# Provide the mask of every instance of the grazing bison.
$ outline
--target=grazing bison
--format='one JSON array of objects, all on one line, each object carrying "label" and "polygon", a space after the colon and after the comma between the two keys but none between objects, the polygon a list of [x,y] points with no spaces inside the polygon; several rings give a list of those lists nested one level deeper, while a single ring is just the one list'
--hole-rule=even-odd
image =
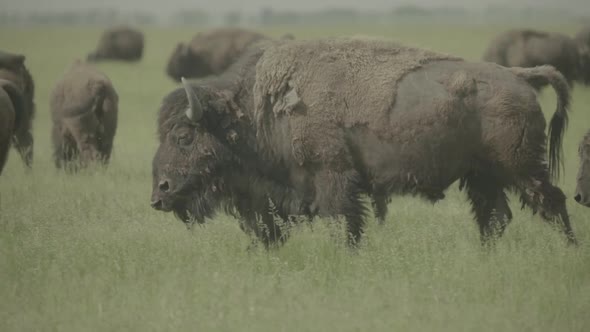
[{"label": "grazing bison", "polygon": [[590,25],[587,25],[580,30],[576,35],[575,39],[578,46],[579,53],[580,59],[580,78],[586,85],[590,85]]},{"label": "grazing bison", "polygon": [[235,28],[221,28],[199,33],[192,40],[188,45],[184,43],[179,43],[172,54],[167,66],[167,74],[176,81],[180,82],[181,77],[190,78],[198,78],[207,76],[220,74],[224,71],[242,55],[251,44],[269,38],[259,33],[243,29]]},{"label": "grazing bison", "polygon": [[[231,72],[219,78],[173,91],[164,100],[159,112],[158,127],[160,144],[153,160],[153,178],[152,205],[155,209],[174,212],[185,223],[202,222],[221,207],[241,217],[243,229],[256,235],[267,245],[286,239],[281,223],[289,224],[291,215],[332,217],[344,216],[351,244],[358,242],[362,234],[366,209],[360,197],[365,193],[374,198],[381,218],[386,212],[386,200],[393,194],[417,195],[433,202],[444,198],[444,191],[458,179],[471,201],[483,243],[501,235],[512,217],[505,191],[517,191],[523,203],[548,221],[559,225],[570,243],[575,242],[562,191],[550,183],[550,174],[558,175],[563,131],[566,124],[570,93],[567,83],[561,74],[549,65],[532,69],[503,67],[489,63],[470,63],[458,58],[378,40],[328,39],[313,41],[298,41],[262,48],[250,57],[244,57]],[[549,127],[549,158],[546,164],[546,122],[532,86],[532,82],[548,82],[558,94],[558,105]]]},{"label": "grazing bison", "polygon": [[114,27],[103,32],[96,50],[88,55],[87,60],[90,61],[114,60],[133,61],[137,61],[141,59],[144,47],[144,38],[143,33],[133,28],[122,26],[124,27]]},{"label": "grazing bison", "polygon": [[19,89],[23,99],[22,103],[23,107],[17,116],[18,120],[12,134],[12,143],[20,155],[26,166],[31,168],[33,160],[33,145],[32,124],[35,112],[34,94],[35,90],[33,78],[24,63],[26,59],[24,55],[17,54],[0,51],[0,78],[11,82]]},{"label": "grazing bison", "polygon": [[[490,44],[483,57],[483,61],[493,62],[508,67],[533,67],[543,65],[551,65],[561,72],[570,85],[576,80],[581,80],[580,73],[580,56],[577,44],[573,39],[563,34],[544,32],[526,29],[527,30],[510,30],[496,37]],[[535,88],[543,87],[536,83]]]},{"label": "grazing bison", "polygon": [[85,166],[92,161],[107,163],[110,157],[117,125],[118,107],[118,96],[109,78],[91,65],[77,60],[56,84],[52,93],[50,106],[53,124],[52,135],[55,163],[57,168],[66,167],[70,170],[74,170],[78,166]]},{"label": "grazing bison", "polygon": [[7,160],[9,150],[11,143],[13,132],[18,125],[24,111],[24,99],[21,90],[11,82],[0,78],[0,175]]},{"label": "grazing bison", "polygon": [[585,206],[590,207],[590,131],[588,131],[579,145],[579,149],[580,165],[577,178],[577,186],[576,193],[574,198],[576,202]]}]

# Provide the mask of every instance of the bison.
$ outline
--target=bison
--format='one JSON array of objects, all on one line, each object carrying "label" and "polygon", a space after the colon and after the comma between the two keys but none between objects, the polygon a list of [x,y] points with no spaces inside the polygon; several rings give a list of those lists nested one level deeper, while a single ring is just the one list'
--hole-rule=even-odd
[{"label": "bison", "polygon": [[[533,67],[543,65],[551,65],[561,72],[570,85],[577,80],[583,82],[581,75],[582,71],[580,67],[581,63],[580,55],[577,43],[571,38],[563,34],[526,29],[524,30],[510,30],[497,36],[490,44],[483,56],[483,61],[493,62],[508,67]],[[538,82],[535,87],[540,89]]]},{"label": "bison", "polygon": [[33,79],[29,71],[25,65],[25,57],[24,55],[0,51],[0,79],[6,80],[11,82],[19,89],[23,99],[21,111],[18,111],[18,121],[12,133],[12,143],[20,155],[24,163],[28,168],[32,167],[34,142],[32,132],[32,124],[35,113],[35,105],[34,100],[35,88]]},{"label": "bison", "polygon": [[64,75],[56,84],[52,92],[50,105],[53,125],[52,132],[52,138],[54,149],[54,157],[56,168],[64,167],[68,170],[73,170],[87,165],[94,160],[107,164],[109,160],[117,127],[118,107],[118,96],[109,78],[90,64],[82,62],[78,60],[68,69]]},{"label": "bison", "polygon": [[181,77],[190,78],[198,78],[207,76],[220,74],[224,71],[243,54],[249,46],[258,41],[268,39],[265,35],[253,31],[237,28],[221,28],[199,33],[191,40],[189,44],[181,43],[177,45],[170,58],[166,70],[168,75],[175,81],[180,82]]},{"label": "bison", "polygon": [[580,59],[580,78],[585,85],[590,85],[590,25],[586,25],[586,26],[579,30],[575,37],[575,40],[578,46],[579,53]]},{"label": "bison", "polygon": [[[544,66],[531,69],[502,67],[491,63],[474,63],[450,56],[379,40],[345,39],[325,39],[313,41],[298,41],[269,46],[241,59],[231,71],[217,79],[190,85],[186,83],[163,99],[158,118],[159,146],[153,159],[153,183],[151,206],[158,210],[172,212],[186,224],[201,223],[221,208],[240,217],[242,229],[260,238],[267,246],[282,242],[289,234],[282,225],[290,225],[292,216],[345,217],[350,245],[360,241],[367,210],[360,196],[366,193],[376,200],[379,214],[385,215],[387,199],[392,195],[411,194],[435,202],[444,198],[444,191],[457,180],[472,204],[482,243],[486,244],[502,235],[512,216],[506,195],[507,190],[518,193],[523,203],[547,221],[558,225],[570,243],[575,243],[563,192],[551,183],[551,175],[558,176],[561,162],[561,144],[570,98],[570,90],[564,77],[552,67]],[[531,84],[537,82],[552,84],[558,96],[557,108],[549,124],[548,163],[544,117]]]},{"label": "bison", "polygon": [[577,184],[576,193],[574,198],[576,202],[585,206],[590,207],[590,131],[588,131],[580,143],[579,148],[580,165],[577,177]]},{"label": "bison", "polygon": [[7,160],[9,150],[11,143],[13,132],[18,126],[24,111],[24,98],[21,91],[18,87],[8,80],[0,79],[0,175]]},{"label": "bison", "polygon": [[138,61],[142,58],[144,46],[144,37],[142,32],[130,27],[122,26],[120,27],[115,27],[105,30],[100,39],[96,50],[87,56],[87,60],[93,62],[106,60]]}]

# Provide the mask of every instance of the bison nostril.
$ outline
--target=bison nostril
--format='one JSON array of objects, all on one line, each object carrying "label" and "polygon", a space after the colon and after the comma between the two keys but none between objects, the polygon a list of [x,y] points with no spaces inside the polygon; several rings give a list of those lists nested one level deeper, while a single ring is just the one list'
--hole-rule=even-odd
[{"label": "bison nostril", "polygon": [[164,180],[159,183],[159,190],[163,192],[168,192],[170,188],[169,184],[167,180]]},{"label": "bison nostril", "polygon": [[162,206],[163,204],[161,200],[151,201],[151,205],[154,209],[161,210],[162,208]]},{"label": "bison nostril", "polygon": [[581,194],[577,194],[574,198],[576,202],[580,203],[582,199]]}]

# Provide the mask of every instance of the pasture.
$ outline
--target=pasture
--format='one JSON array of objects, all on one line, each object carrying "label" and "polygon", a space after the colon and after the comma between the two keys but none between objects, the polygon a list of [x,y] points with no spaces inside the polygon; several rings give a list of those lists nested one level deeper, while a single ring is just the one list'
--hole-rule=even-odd
[{"label": "pasture", "polygon": [[[51,159],[49,96],[54,84],[74,58],[82,58],[94,47],[101,30],[97,28],[1,28],[0,48],[27,54],[27,64],[35,80],[37,113],[34,123],[35,151],[33,171],[27,172],[13,149],[0,180],[0,331],[328,331],[588,331],[590,325],[590,211],[572,201],[578,164],[577,144],[590,125],[590,87],[575,86],[570,121],[564,142],[565,174],[558,183],[568,197],[568,209],[580,246],[568,247],[563,237],[530,211],[521,209],[516,196],[510,196],[514,219],[503,238],[489,252],[480,246],[478,230],[465,195],[454,185],[447,193],[447,198],[434,205],[411,197],[393,198],[386,224],[381,227],[370,218],[361,247],[356,252],[346,248],[339,224],[319,219],[311,226],[298,226],[287,244],[278,250],[246,249],[251,242],[232,217],[223,215],[189,232],[173,215],[155,211],[149,206],[151,187],[151,160],[156,148],[156,113],[162,97],[176,86],[163,72],[168,57],[177,42],[187,40],[196,32],[190,29],[146,29],[145,58],[137,64],[103,63],[98,67],[110,77],[120,96],[119,124],[111,163],[107,169],[90,169],[73,176],[56,170]],[[301,28],[280,27],[264,31],[276,37],[290,31],[298,38],[357,34],[386,36],[410,44],[448,52],[474,60],[479,59],[491,37],[507,26],[382,25],[357,27]],[[548,88],[539,96],[547,118],[555,111],[555,96]],[[573,34],[578,25],[539,26],[539,28]]]}]

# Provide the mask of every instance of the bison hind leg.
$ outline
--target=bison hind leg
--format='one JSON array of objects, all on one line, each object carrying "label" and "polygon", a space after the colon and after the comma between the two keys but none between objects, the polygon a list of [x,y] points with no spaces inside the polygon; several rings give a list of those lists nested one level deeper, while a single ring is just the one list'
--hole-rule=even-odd
[{"label": "bison hind leg", "polygon": [[550,183],[548,171],[544,170],[541,175],[527,178],[519,182],[517,187],[520,192],[523,205],[531,208],[535,214],[538,212],[545,221],[553,225],[558,226],[566,237],[569,244],[576,244],[577,242],[568,215],[566,205],[566,198],[562,190]]},{"label": "bison hind leg", "polygon": [[472,205],[472,209],[479,227],[482,246],[493,244],[495,240],[502,236],[507,226],[510,222],[512,218],[512,213],[508,204],[508,199],[504,191],[504,187],[498,179],[488,174],[470,173],[461,180],[461,188],[465,188],[469,199]]},{"label": "bison hind leg", "polygon": [[371,202],[377,222],[382,226],[385,222],[385,218],[387,214],[388,210],[389,197],[382,193],[374,193],[371,198]]}]

